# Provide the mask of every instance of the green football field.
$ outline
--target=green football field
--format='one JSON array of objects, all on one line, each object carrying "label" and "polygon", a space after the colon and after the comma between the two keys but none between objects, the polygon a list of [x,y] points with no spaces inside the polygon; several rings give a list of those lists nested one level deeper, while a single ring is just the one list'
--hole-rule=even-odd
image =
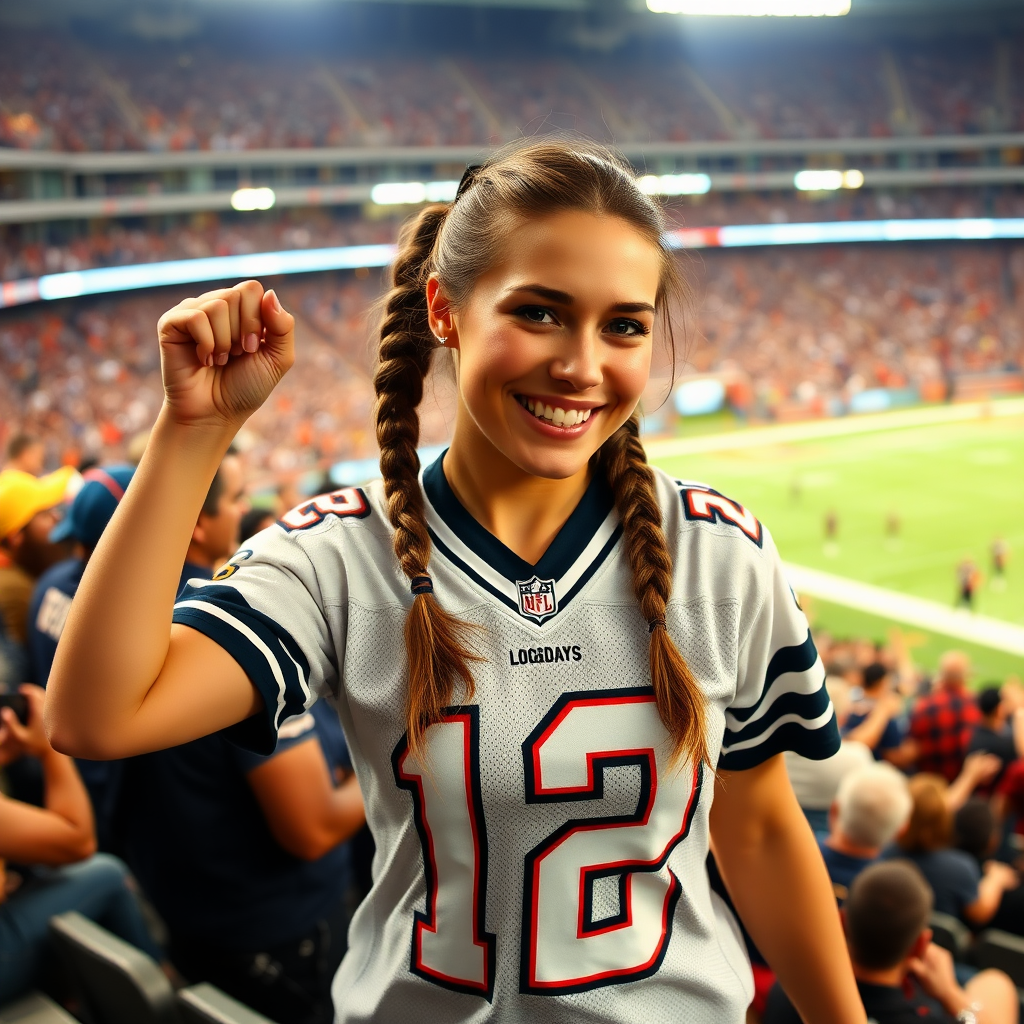
[{"label": "green football field", "polygon": [[[893,430],[765,447],[742,448],[658,459],[660,465],[675,476],[702,481],[750,508],[770,529],[785,560],[951,605],[957,593],[955,568],[963,558],[972,558],[984,576],[976,601],[977,612],[1024,625],[1024,417],[1009,417]],[[1020,657],[926,635],[919,660],[930,666],[943,648],[970,647],[980,674],[1024,674]],[[837,605],[811,602],[818,625],[837,633],[884,637],[890,623]],[[1010,545],[1010,560],[1004,581],[994,580],[990,545],[999,536]],[[824,522],[831,511],[837,519],[836,540],[827,542]]]}]

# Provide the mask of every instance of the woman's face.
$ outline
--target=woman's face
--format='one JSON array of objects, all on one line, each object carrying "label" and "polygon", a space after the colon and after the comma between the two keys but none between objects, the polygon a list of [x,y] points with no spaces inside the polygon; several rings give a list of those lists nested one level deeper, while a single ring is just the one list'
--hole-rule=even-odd
[{"label": "woman's face", "polygon": [[457,351],[458,403],[453,444],[474,432],[523,471],[536,476],[562,480],[583,470],[594,453],[633,413],[649,377],[656,298],[661,276],[661,252],[632,226],[618,217],[565,211],[521,224],[510,231],[501,261],[479,278],[468,301],[457,310],[451,310],[438,282],[432,278],[427,293],[434,333],[447,334],[447,345]]}]

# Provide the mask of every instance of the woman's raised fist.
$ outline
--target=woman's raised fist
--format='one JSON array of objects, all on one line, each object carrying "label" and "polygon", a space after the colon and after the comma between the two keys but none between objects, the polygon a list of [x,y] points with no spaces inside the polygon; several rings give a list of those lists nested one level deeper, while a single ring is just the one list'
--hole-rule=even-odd
[{"label": "woman's raised fist", "polygon": [[182,424],[219,426],[229,425],[237,429],[264,401],[294,361],[294,318],[283,309],[274,291],[265,291],[260,283],[252,280],[184,300],[161,317],[158,327],[166,405],[174,420]]}]

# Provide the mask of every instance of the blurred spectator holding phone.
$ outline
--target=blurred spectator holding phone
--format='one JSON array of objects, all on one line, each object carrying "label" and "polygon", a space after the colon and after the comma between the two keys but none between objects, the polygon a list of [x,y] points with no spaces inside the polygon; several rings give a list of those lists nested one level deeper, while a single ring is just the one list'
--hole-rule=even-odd
[{"label": "blurred spectator holding phone", "polygon": [[39,984],[49,954],[48,925],[51,916],[75,909],[159,960],[163,956],[147,931],[124,864],[110,855],[97,854],[92,811],[88,795],[72,759],[51,748],[42,726],[43,689],[27,684],[19,688],[25,700],[26,721],[21,723],[13,707],[0,709],[0,769],[28,755],[41,762],[44,781],[44,806],[38,807],[0,795],[0,1005]]}]

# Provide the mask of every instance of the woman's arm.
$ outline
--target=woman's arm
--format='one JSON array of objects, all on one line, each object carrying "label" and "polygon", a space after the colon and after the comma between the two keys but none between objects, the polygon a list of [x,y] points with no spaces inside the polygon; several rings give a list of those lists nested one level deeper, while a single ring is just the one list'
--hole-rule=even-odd
[{"label": "woman's arm", "polygon": [[876,701],[873,707],[864,720],[845,734],[843,738],[863,743],[873,751],[879,744],[891,719],[900,713],[902,702],[898,695],[890,692],[883,695]]},{"label": "woman's arm", "polygon": [[47,724],[54,747],[67,753],[95,759],[118,758],[181,743],[228,726],[260,710],[261,699],[236,661],[214,642],[188,627],[170,625],[176,589],[196,519],[221,459],[241,424],[263,401],[293,361],[293,320],[258,282],[251,281],[183,302],[161,318],[159,332],[165,400],[139,469],[86,567],[56,653],[47,690]]},{"label": "woman's arm", "polygon": [[792,792],[781,754],[750,770],[718,773],[710,821],[713,850],[727,888],[745,925],[806,1024],[865,1024],[866,1018],[856,986],[829,877],[810,828]]},{"label": "woman's arm", "polygon": [[340,843],[348,841],[365,824],[365,812],[361,793],[356,776],[352,775],[339,786],[334,785],[320,742],[314,734],[309,740],[276,755],[248,773],[247,779],[260,805],[271,832],[285,850],[304,860],[317,860]]},{"label": "woman's arm", "polygon": [[44,781],[44,808],[0,796],[0,858],[26,864],[56,865],[75,862],[91,856],[96,848],[94,822],[90,799],[72,760],[54,750],[47,741],[42,725],[43,689],[25,684],[20,689],[29,701],[29,723],[23,727],[10,709],[4,709],[0,732],[0,748],[3,763],[23,755],[38,757],[42,765]]},{"label": "woman's arm", "polygon": [[974,902],[964,907],[964,915],[970,923],[979,927],[988,923],[998,910],[1004,893],[1020,884],[1020,879],[1016,871],[1008,865],[998,861],[990,861],[985,864],[983,876],[978,885],[978,895]]},{"label": "woman's arm", "polygon": [[972,795],[978,786],[990,781],[998,773],[1002,763],[998,756],[981,751],[977,751],[968,755],[957,778],[949,785],[944,794],[944,801],[952,814],[961,808]]}]

